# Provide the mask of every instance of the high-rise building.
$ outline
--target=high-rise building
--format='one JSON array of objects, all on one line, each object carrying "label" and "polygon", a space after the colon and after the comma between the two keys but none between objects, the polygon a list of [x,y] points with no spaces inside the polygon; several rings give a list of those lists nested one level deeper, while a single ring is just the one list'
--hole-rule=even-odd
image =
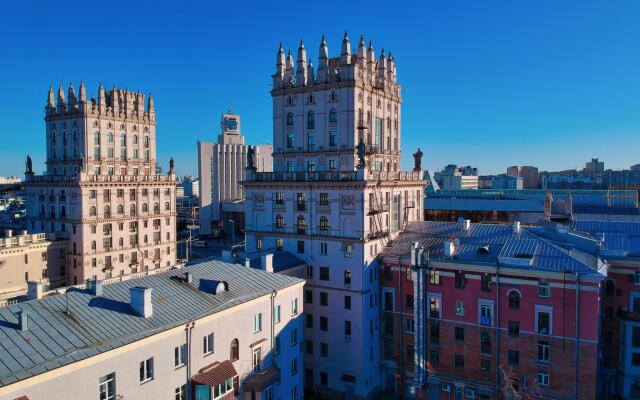
[{"label": "high-rise building", "polygon": [[200,213],[200,232],[204,234],[213,234],[217,230],[222,228],[225,219],[232,219],[237,224],[236,229],[241,228],[243,216],[236,214],[241,214],[244,195],[243,189],[240,184],[244,179],[247,166],[247,156],[250,147],[254,154],[255,165],[258,171],[272,171],[271,145],[264,145],[252,146],[246,145],[242,136],[240,115],[228,112],[222,115],[221,122],[221,132],[216,143],[198,141],[198,158]]},{"label": "high-rise building", "polygon": [[172,163],[168,176],[158,175],[156,149],[156,116],[152,96],[148,97],[146,109],[144,94],[115,88],[107,92],[100,84],[97,98],[87,99],[85,84],[81,83],[78,96],[71,83],[66,100],[62,86],[58,89],[57,102],[50,87],[45,110],[47,160],[45,173],[37,175],[33,172],[31,158],[27,162],[26,180],[28,227],[33,232],[52,232],[69,239],[67,262],[67,284],[77,284],[89,278],[103,279],[176,264],[175,218],[175,176]]},{"label": "high-rise building", "polygon": [[321,397],[366,399],[375,394],[380,388],[379,273],[376,257],[407,223],[421,219],[424,185],[420,150],[415,155],[414,171],[400,171],[400,122],[402,101],[400,87],[396,80],[396,65],[393,56],[383,50],[377,59],[372,44],[360,39],[356,53],[352,55],[350,41],[345,32],[339,57],[330,57],[324,37],[320,44],[317,70],[309,59],[303,41],[299,46],[295,67],[291,51],[286,56],[282,45],[278,50],[271,94],[273,99],[273,172],[249,172],[245,181],[246,249],[248,254],[288,252],[307,264],[305,298],[305,388]]},{"label": "high-rise building", "polygon": [[514,177],[522,177],[522,189],[536,189],[539,187],[538,168],[530,166],[512,166],[507,169],[507,175]]}]

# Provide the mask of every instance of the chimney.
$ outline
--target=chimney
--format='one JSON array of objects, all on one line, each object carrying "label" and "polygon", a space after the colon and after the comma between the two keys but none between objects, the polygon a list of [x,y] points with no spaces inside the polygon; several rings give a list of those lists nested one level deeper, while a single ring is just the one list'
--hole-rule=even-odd
[{"label": "chimney", "polygon": [[98,296],[102,296],[103,292],[103,283],[96,278],[97,279],[92,279],[87,282],[90,294],[97,297]]},{"label": "chimney", "polygon": [[444,244],[444,253],[446,257],[452,257],[455,250],[455,245],[453,239],[448,239]]},{"label": "chimney", "polygon": [[262,255],[262,266],[264,271],[268,272],[273,273],[273,253],[269,253],[267,254]]},{"label": "chimney", "polygon": [[184,279],[186,283],[193,283],[193,276],[192,272],[188,271],[186,271],[184,275]]},{"label": "chimney", "polygon": [[513,233],[517,235],[518,234],[521,232],[521,225],[520,221],[515,221],[512,226],[513,228]]},{"label": "chimney", "polygon": [[43,296],[43,285],[41,282],[35,281],[30,281],[26,284],[28,285],[28,290],[27,295],[29,300],[41,299]]},{"label": "chimney", "polygon": [[152,292],[152,288],[138,287],[131,287],[130,290],[130,305],[135,314],[142,317],[147,318],[151,317],[153,315]]},{"label": "chimney", "polygon": [[471,226],[471,221],[467,219],[463,219],[461,222],[463,232],[464,231],[469,231],[469,230]]},{"label": "chimney", "polygon": [[245,260],[245,267],[250,268],[251,268],[251,259],[247,258]]},{"label": "chimney", "polygon": [[28,312],[24,310],[18,312],[18,326],[19,330],[24,332],[28,330]]},{"label": "chimney", "polygon": [[13,231],[10,229],[8,229],[5,231],[5,235],[7,238],[11,238],[13,235]]}]

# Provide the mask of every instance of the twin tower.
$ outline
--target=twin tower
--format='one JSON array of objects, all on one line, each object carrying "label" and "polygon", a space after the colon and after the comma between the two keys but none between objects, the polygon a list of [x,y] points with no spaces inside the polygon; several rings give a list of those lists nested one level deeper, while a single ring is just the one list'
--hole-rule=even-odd
[{"label": "twin tower", "polygon": [[377,61],[371,40],[366,47],[362,34],[359,41],[357,54],[352,54],[350,41],[346,31],[342,43],[340,56],[335,58],[329,58],[328,47],[323,34],[319,48],[318,63],[317,71],[315,70],[311,59],[307,59],[306,49],[303,40],[300,41],[295,69],[291,49],[286,56],[281,44],[279,48],[276,60],[276,71],[273,76],[273,90],[278,89],[318,85],[343,80],[353,80],[360,78],[371,81],[375,86],[380,87],[396,83],[396,66],[391,52],[386,55],[383,48]]}]

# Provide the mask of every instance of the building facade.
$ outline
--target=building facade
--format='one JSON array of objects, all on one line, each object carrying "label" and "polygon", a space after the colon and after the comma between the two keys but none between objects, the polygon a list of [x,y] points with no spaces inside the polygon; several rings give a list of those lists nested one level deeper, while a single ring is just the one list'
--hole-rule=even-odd
[{"label": "building facade", "polygon": [[[303,280],[218,262],[208,262],[145,277],[102,286],[102,282],[91,281],[90,288],[11,306],[1,319],[0,330],[7,340],[2,340],[0,356],[3,366],[0,370],[0,399],[58,400],[67,399],[142,399],[213,400],[226,399],[261,400],[302,398],[302,300]],[[21,363],[9,361],[12,355],[23,357]]]},{"label": "building facade", "polygon": [[522,177],[522,189],[538,189],[539,185],[538,168],[530,166],[512,166],[507,169],[507,175],[514,177]]},{"label": "building facade", "polygon": [[595,252],[598,241],[588,238],[577,239],[552,226],[523,228],[519,224],[505,225],[472,224],[464,220],[460,222],[418,222],[411,224],[382,256],[383,356],[382,364],[388,389],[422,399],[517,398],[544,399],[596,399],[599,362],[600,290],[606,273],[606,265],[596,257],[573,256],[557,243]]},{"label": "building facade", "polygon": [[377,59],[371,42],[367,46],[361,37],[356,54],[351,53],[350,41],[345,32],[339,56],[330,58],[324,37],[319,46],[318,68],[308,59],[304,43],[300,42],[295,67],[291,51],[286,56],[283,47],[278,50],[271,94],[273,99],[273,149],[274,169],[272,173],[249,172],[245,181],[246,247],[248,253],[262,251],[289,252],[307,264],[305,296],[305,389],[322,398],[371,398],[380,390],[379,369],[379,278],[375,261],[378,254],[405,225],[421,218],[424,185],[420,151],[416,155],[416,169],[405,173],[399,170],[401,100],[400,87],[396,80],[396,65],[391,53],[381,52]]},{"label": "building facade", "polygon": [[172,167],[167,176],[158,174],[156,151],[156,117],[153,99],[149,96],[146,108],[144,94],[114,88],[108,92],[100,85],[97,98],[87,99],[85,85],[81,83],[78,96],[71,83],[66,99],[61,85],[56,100],[50,87],[45,113],[47,158],[45,172],[40,175],[34,174],[30,158],[27,164],[26,181],[28,228],[34,232],[54,233],[69,240],[67,274],[70,284],[76,284],[90,278],[106,278],[174,264],[176,260],[175,213],[175,175]]},{"label": "building facade", "polygon": [[[213,234],[217,230],[222,229],[225,218],[224,204],[228,205],[230,214],[238,207],[234,203],[242,202],[244,198],[244,192],[240,182],[244,181],[247,164],[247,155],[251,146],[254,155],[254,164],[258,171],[265,172],[272,171],[271,146],[267,145],[250,146],[245,144],[242,136],[240,115],[229,113],[224,113],[221,119],[221,132],[216,143],[197,141],[198,155],[200,213],[200,233],[205,234]],[[236,228],[240,228],[241,223],[238,219]]]}]

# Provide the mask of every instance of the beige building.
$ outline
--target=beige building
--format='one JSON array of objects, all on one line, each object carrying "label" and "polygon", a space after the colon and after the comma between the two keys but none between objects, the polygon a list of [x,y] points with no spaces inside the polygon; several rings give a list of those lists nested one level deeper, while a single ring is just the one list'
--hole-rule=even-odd
[{"label": "beige building", "polygon": [[78,97],[71,84],[66,99],[61,85],[56,102],[51,88],[45,110],[47,154],[46,169],[42,176],[34,173],[29,158],[26,171],[27,211],[30,231],[53,233],[69,239],[67,265],[69,284],[76,284],[90,278],[102,279],[175,264],[176,259],[175,214],[175,175],[171,167],[168,176],[159,175],[157,171],[156,142],[156,117],[153,100],[149,95],[146,107],[144,94],[114,88],[107,92],[100,84],[98,98],[87,99],[85,85],[81,83]]},{"label": "beige building", "polygon": [[28,282],[38,282],[49,288],[53,288],[66,285],[65,274],[68,242],[64,240],[56,240],[55,234],[46,235],[42,233],[36,234],[27,234],[25,230],[16,236],[11,230],[6,230],[4,237],[0,238],[0,302],[27,294]]},{"label": "beige building", "polygon": [[0,343],[0,400],[135,399],[179,400],[194,399],[240,399],[245,400],[302,399],[302,378],[303,280],[215,261],[102,286],[102,282],[91,281],[88,290],[76,290],[12,306],[0,315],[0,333],[4,339]]}]

